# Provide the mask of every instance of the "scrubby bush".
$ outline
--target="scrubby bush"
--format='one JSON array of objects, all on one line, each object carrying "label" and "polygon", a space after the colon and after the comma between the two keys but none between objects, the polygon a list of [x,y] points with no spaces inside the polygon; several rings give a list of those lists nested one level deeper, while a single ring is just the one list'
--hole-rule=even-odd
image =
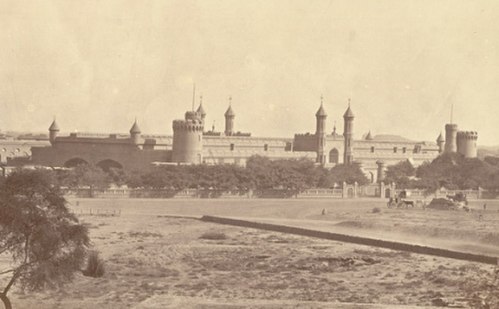
[{"label": "scrubby bush", "polygon": [[378,207],[374,207],[372,210],[372,213],[380,213],[381,211],[382,210]]},{"label": "scrubby bush", "polygon": [[96,278],[102,277],[104,275],[105,271],[104,261],[99,257],[99,253],[96,251],[91,251],[88,256],[87,264],[86,268],[82,271],[83,275]]},{"label": "scrubby bush", "polygon": [[201,239],[214,240],[222,240],[227,239],[227,237],[224,233],[218,232],[206,232],[200,236]]}]

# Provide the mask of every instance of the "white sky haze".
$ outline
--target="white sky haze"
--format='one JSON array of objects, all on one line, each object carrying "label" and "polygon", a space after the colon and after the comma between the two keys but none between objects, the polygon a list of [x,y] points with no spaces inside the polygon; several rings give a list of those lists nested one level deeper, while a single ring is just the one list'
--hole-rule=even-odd
[{"label": "white sky haze", "polygon": [[200,0],[162,1],[109,0],[105,1],[14,1],[0,0],[0,130],[46,131],[55,115],[62,131],[128,132],[136,116],[144,133],[172,134],[172,120],[182,118],[185,111],[191,108],[192,86],[196,82],[196,108],[201,94],[207,115],[207,127],[223,131],[223,114],[228,106],[228,97],[232,96],[232,106],[236,114],[236,129],[258,136],[292,137],[294,133],[314,132],[315,114],[323,94],[330,132],[336,120],[339,133],[343,132],[343,115],[350,97],[355,115],[355,137],[359,138],[369,130],[374,134],[397,134],[416,140],[435,140],[449,120],[451,105],[454,104],[454,121],[460,129],[478,131],[480,145],[499,145],[499,1],[388,0],[372,1],[287,1]]}]

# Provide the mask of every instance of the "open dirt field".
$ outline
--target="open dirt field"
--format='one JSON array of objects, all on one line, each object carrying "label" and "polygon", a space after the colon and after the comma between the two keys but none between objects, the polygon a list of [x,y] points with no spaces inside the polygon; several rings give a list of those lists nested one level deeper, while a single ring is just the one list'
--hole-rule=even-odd
[{"label": "open dirt field", "polygon": [[[15,289],[11,295],[15,308],[277,308],[394,308],[451,304],[466,307],[477,306],[481,298],[497,296],[498,291],[489,285],[493,279],[493,266],[382,249],[258,230],[213,224],[186,218],[173,218],[166,215],[217,215],[253,218],[286,224],[335,231],[343,231],[406,241],[413,240],[423,244],[440,244],[473,252],[496,254],[499,249],[499,203],[487,201],[487,212],[478,211],[484,201],[471,204],[477,210],[471,212],[387,209],[384,200],[134,200],[86,200],[70,200],[73,209],[89,225],[94,248],[100,252],[106,263],[105,277],[95,279],[79,275],[61,291],[51,291],[27,295]],[[120,210],[120,216],[102,216],[104,212]],[[381,211],[373,214],[373,207],[379,207]],[[327,214],[321,215],[323,209],[327,209]]]}]

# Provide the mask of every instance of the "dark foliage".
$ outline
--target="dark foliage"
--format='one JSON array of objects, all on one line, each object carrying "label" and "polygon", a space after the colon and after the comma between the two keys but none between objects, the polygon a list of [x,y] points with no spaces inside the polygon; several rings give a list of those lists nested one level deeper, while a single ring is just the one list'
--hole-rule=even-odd
[{"label": "dark foliage", "polygon": [[8,292],[13,284],[19,282],[24,289],[35,290],[58,286],[71,279],[74,273],[80,269],[89,241],[87,228],[79,223],[76,217],[67,209],[65,200],[59,191],[59,187],[54,173],[43,170],[19,170],[8,176],[0,187],[0,252],[10,256],[12,268],[1,271],[0,276],[6,278],[7,283],[1,295],[4,302]]},{"label": "dark foliage", "polygon": [[105,273],[105,266],[104,262],[100,257],[98,252],[96,251],[90,251],[87,260],[86,268],[82,271],[83,275],[96,278],[102,277]]}]

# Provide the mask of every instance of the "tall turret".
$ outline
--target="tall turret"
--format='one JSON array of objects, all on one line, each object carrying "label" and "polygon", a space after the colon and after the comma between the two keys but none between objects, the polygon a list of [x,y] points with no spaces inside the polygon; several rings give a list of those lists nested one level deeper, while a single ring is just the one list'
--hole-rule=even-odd
[{"label": "tall turret", "polygon": [[353,150],[352,152],[353,144],[352,146],[353,140],[353,125],[354,115],[350,107],[350,99],[349,101],[348,109],[347,109],[343,116],[344,120],[344,134],[343,132],[344,138],[344,164],[351,164],[353,161]]},{"label": "tall turret", "polygon": [[178,163],[185,163],[198,164],[202,163],[202,140],[204,128],[200,115],[196,112],[192,111],[185,112],[185,120],[173,120],[173,134],[172,157],[172,161]]},{"label": "tall turret", "polygon": [[229,98],[229,106],[227,110],[224,115],[225,117],[225,135],[228,136],[233,135],[234,133],[234,122],[235,114],[232,109],[231,104],[231,102],[232,98]]},{"label": "tall turret", "polygon": [[469,158],[476,158],[477,156],[477,140],[478,136],[477,132],[471,131],[461,131],[457,132],[457,152],[463,155],[464,157]]},{"label": "tall turret", "polygon": [[130,137],[132,141],[135,145],[138,145],[140,142],[141,131],[138,125],[137,120],[136,118],[135,121],[132,126],[129,132],[130,132]]},{"label": "tall turret", "polygon": [[447,153],[454,153],[457,151],[457,147],[456,142],[458,126],[455,124],[450,123],[445,125],[445,145],[444,152]]},{"label": "tall turret", "polygon": [[442,153],[444,150],[444,145],[445,141],[442,135],[442,134],[441,132],[437,138],[436,142],[438,146],[439,150],[438,149],[439,153]]},{"label": "tall turret", "polygon": [[197,110],[197,112],[200,116],[202,121],[203,121],[203,125],[204,124],[205,116],[206,118],[206,113],[203,107],[202,100],[202,96],[200,96],[200,102],[199,106]]},{"label": "tall turret", "polygon": [[57,125],[55,118],[49,128],[49,140],[52,145],[53,145],[58,134],[60,130],[58,124]]},{"label": "tall turret", "polygon": [[321,95],[321,104],[316,114],[316,127],[317,149],[317,162],[321,164],[325,164],[326,162],[325,148],[326,138],[326,124],[327,114],[323,107],[323,99]]}]

